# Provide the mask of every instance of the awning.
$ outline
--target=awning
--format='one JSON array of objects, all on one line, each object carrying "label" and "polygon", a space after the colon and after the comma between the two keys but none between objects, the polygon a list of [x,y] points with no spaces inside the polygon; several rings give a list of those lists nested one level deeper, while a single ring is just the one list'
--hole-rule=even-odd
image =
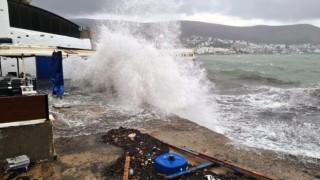
[{"label": "awning", "polygon": [[7,45],[0,45],[0,56],[9,57],[27,57],[40,56],[44,56],[51,57],[53,52],[61,51],[62,53],[62,57],[66,57],[74,55],[77,56],[83,57],[87,57],[91,56],[96,52],[92,50],[72,49],[56,47],[52,47],[32,46],[27,46]]}]

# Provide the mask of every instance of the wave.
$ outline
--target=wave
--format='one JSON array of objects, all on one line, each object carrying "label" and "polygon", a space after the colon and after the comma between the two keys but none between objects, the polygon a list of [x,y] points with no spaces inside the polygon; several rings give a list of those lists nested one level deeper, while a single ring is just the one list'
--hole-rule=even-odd
[{"label": "wave", "polygon": [[[141,36],[137,31],[140,27],[134,28],[132,23],[129,28],[126,24],[118,23],[114,24],[112,29],[102,26],[96,53],[93,57],[82,63],[77,64],[72,61],[68,61],[69,65],[65,65],[66,68],[70,68],[70,78],[83,84],[93,92],[100,92],[108,95],[112,94],[119,100],[117,106],[130,106],[134,109],[143,109],[146,105],[151,105],[162,110],[166,115],[176,114],[215,131],[222,133],[223,129],[219,125],[217,121],[216,103],[214,99],[214,84],[207,79],[206,70],[191,61],[183,60],[177,60],[167,54],[163,50],[170,52],[179,41],[179,22],[163,23],[157,23],[147,27],[146,31],[150,32],[147,38]],[[155,9],[151,9],[152,13],[155,10],[163,12],[162,7],[166,11],[171,8],[172,3],[163,0],[163,5],[170,4],[170,6],[158,7],[158,2],[154,1],[141,2],[137,4],[138,8],[147,11],[142,6]],[[75,69],[79,69],[81,74],[72,74]],[[135,6],[135,2],[131,5]]]},{"label": "wave", "polygon": [[243,95],[219,95],[218,100],[221,116],[224,120],[225,125],[231,130],[225,134],[230,138],[236,142],[252,147],[275,150],[296,155],[301,155],[309,157],[320,158],[320,137],[316,134],[320,133],[319,127],[320,123],[318,119],[320,116],[320,111],[319,94],[320,90],[319,85],[290,88],[282,88],[270,86],[261,86],[252,88],[250,93]]},{"label": "wave", "polygon": [[263,74],[257,71],[247,71],[239,69],[235,69],[233,70],[219,70],[214,74],[221,74],[222,76],[226,76],[231,77],[236,80],[244,81],[249,82],[256,82],[260,84],[266,84],[285,85],[297,85],[301,83],[302,82],[296,81],[287,81],[266,75],[267,74]]}]

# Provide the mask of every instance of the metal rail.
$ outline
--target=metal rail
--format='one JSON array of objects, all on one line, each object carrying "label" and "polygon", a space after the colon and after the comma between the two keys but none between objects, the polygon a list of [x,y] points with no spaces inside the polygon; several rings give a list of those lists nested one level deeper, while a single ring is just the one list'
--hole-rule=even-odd
[{"label": "metal rail", "polygon": [[179,147],[163,142],[163,143],[172,148],[188,153],[201,158],[215,163],[220,165],[231,169],[237,172],[245,175],[252,178],[259,180],[274,180],[274,179],[263,175],[253,171],[240,167],[234,164],[230,163],[226,161],[211,157],[207,155],[201,153],[195,152],[191,150],[184,148]]},{"label": "metal rail", "polygon": [[202,169],[210,166],[214,164],[213,162],[206,162],[208,163],[204,163],[195,167],[193,167],[189,169],[173,174],[166,176],[166,178],[171,179],[184,175],[185,175],[194,171]]}]

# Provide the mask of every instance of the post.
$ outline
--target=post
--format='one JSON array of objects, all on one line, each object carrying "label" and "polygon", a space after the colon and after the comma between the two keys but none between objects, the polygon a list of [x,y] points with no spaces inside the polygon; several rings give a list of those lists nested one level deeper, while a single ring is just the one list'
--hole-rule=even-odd
[{"label": "post", "polygon": [[23,77],[21,78],[25,79],[26,75],[26,73],[25,60],[23,56],[21,57],[22,61],[23,73]]},{"label": "post", "polygon": [[15,58],[17,59],[17,71],[18,71],[17,73],[18,77],[20,73],[19,64],[19,58]]},{"label": "post", "polygon": [[2,77],[2,68],[1,63],[2,57],[0,57],[0,77]]}]

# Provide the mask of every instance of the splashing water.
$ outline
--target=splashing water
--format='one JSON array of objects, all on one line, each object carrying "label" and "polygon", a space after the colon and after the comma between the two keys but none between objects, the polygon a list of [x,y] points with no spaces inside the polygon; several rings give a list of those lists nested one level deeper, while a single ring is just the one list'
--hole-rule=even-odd
[{"label": "splashing water", "polygon": [[[147,33],[148,38],[144,38],[138,31],[142,29],[138,23],[137,27],[129,26],[126,23],[118,22],[113,24],[112,28],[104,26],[101,27],[101,33],[96,54],[89,60],[78,64],[70,59],[64,68],[72,68],[66,76],[70,77],[74,80],[80,80],[88,86],[94,91],[101,91],[107,94],[113,94],[122,102],[120,106],[129,106],[135,108],[142,108],[150,105],[162,110],[165,114],[169,115],[173,113],[207,127],[219,133],[223,133],[223,128],[218,126],[215,99],[213,93],[214,85],[207,79],[205,70],[198,65],[190,61],[177,60],[169,56],[167,52],[177,45],[179,33],[179,24],[175,22],[158,23],[142,28]],[[161,11],[159,5],[152,4],[152,1],[143,2],[142,6],[151,8],[151,11],[146,11],[146,8],[141,8],[144,12],[153,13]],[[129,6],[131,10],[133,5],[140,5],[137,0]],[[80,75],[73,72],[81,72]],[[81,71],[74,71],[75,68]]]}]

